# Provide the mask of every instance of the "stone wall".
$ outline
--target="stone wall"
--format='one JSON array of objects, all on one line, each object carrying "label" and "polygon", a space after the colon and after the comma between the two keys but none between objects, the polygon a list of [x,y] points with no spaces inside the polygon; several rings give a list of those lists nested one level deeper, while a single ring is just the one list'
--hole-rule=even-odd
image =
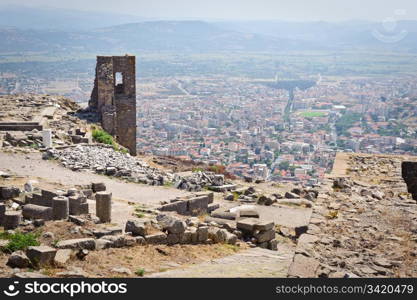
[{"label": "stone wall", "polygon": [[402,176],[407,185],[408,189],[408,192],[412,194],[413,199],[417,200],[417,162],[406,161],[402,163]]},{"label": "stone wall", "polygon": [[[118,142],[130,150],[131,155],[136,155],[136,75],[135,56],[97,56],[96,74],[94,86],[89,104],[90,108],[96,110],[99,114],[101,121],[104,130],[116,137]],[[116,73],[120,73],[122,80],[121,84],[116,82]]]}]

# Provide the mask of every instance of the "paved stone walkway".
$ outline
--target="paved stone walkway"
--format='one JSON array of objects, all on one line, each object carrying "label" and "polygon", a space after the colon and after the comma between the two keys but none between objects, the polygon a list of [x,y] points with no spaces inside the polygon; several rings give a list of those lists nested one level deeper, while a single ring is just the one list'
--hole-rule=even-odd
[{"label": "paved stone walkway", "polygon": [[294,254],[294,249],[291,245],[281,244],[277,252],[260,248],[252,248],[233,255],[181,269],[177,269],[164,272],[151,274],[149,277],[166,278],[214,278],[218,277],[225,278],[255,278],[278,277],[287,277],[288,269]]}]

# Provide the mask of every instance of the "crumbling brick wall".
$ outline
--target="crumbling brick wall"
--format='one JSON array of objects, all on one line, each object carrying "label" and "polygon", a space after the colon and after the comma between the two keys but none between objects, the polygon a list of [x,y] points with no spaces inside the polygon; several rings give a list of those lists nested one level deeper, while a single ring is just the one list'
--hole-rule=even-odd
[{"label": "crumbling brick wall", "polygon": [[[136,155],[136,75],[135,56],[124,55],[126,56],[97,56],[96,74],[94,86],[89,104],[90,108],[95,109],[99,114],[103,128],[109,133],[116,137],[118,142],[129,149],[132,155]],[[119,72],[122,79],[121,83],[116,82],[116,74]]]}]

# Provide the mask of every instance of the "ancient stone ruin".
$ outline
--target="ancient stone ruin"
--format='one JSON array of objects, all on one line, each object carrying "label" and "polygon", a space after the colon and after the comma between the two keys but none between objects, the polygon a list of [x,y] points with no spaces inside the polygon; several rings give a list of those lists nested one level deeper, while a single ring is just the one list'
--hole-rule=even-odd
[{"label": "ancient stone ruin", "polygon": [[135,64],[135,56],[126,55],[124,56],[97,56],[96,74],[94,86],[89,103],[90,107],[98,112],[102,126],[107,132],[116,137],[118,142],[130,150],[131,155],[136,155],[136,87]]}]

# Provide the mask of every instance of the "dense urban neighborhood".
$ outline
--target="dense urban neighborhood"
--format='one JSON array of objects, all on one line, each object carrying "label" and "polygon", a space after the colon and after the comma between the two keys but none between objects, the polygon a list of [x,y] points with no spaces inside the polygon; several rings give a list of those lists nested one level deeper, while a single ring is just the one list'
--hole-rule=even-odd
[{"label": "dense urban neighborhood", "polygon": [[[416,77],[404,75],[397,77],[350,77],[346,78],[317,75],[303,80],[259,79],[220,76],[190,77],[150,77],[137,79],[137,148],[140,153],[171,157],[214,165],[224,165],[228,173],[241,178],[250,177],[262,180],[301,182],[307,184],[316,184],[331,167],[336,151],[371,153],[417,154],[416,123],[417,111],[413,105],[417,92]],[[68,90],[62,94],[84,102],[88,99],[93,81],[90,74],[77,74],[76,78],[62,80],[58,83],[45,80],[47,84],[32,78],[23,79],[3,73],[0,82],[0,91],[4,94],[39,92],[52,92],[51,85],[56,84],[57,91],[65,85]],[[313,82],[305,87],[305,82]]]},{"label": "dense urban neighborhood", "polygon": [[265,180],[282,181],[298,181],[313,184],[331,167],[336,151],[354,152],[412,154],[417,149],[415,127],[410,121],[416,112],[412,105],[416,79],[411,77],[396,79],[353,78],[344,80],[323,78],[319,75],[315,85],[306,89],[300,89],[294,84],[295,88],[281,89],[276,82],[260,81],[238,78],[200,78],[166,79],[139,82],[141,108],[138,113],[138,147],[141,151],[155,155],[174,156],[189,160],[201,161],[211,165],[225,165],[229,173],[242,177],[249,176]]}]

